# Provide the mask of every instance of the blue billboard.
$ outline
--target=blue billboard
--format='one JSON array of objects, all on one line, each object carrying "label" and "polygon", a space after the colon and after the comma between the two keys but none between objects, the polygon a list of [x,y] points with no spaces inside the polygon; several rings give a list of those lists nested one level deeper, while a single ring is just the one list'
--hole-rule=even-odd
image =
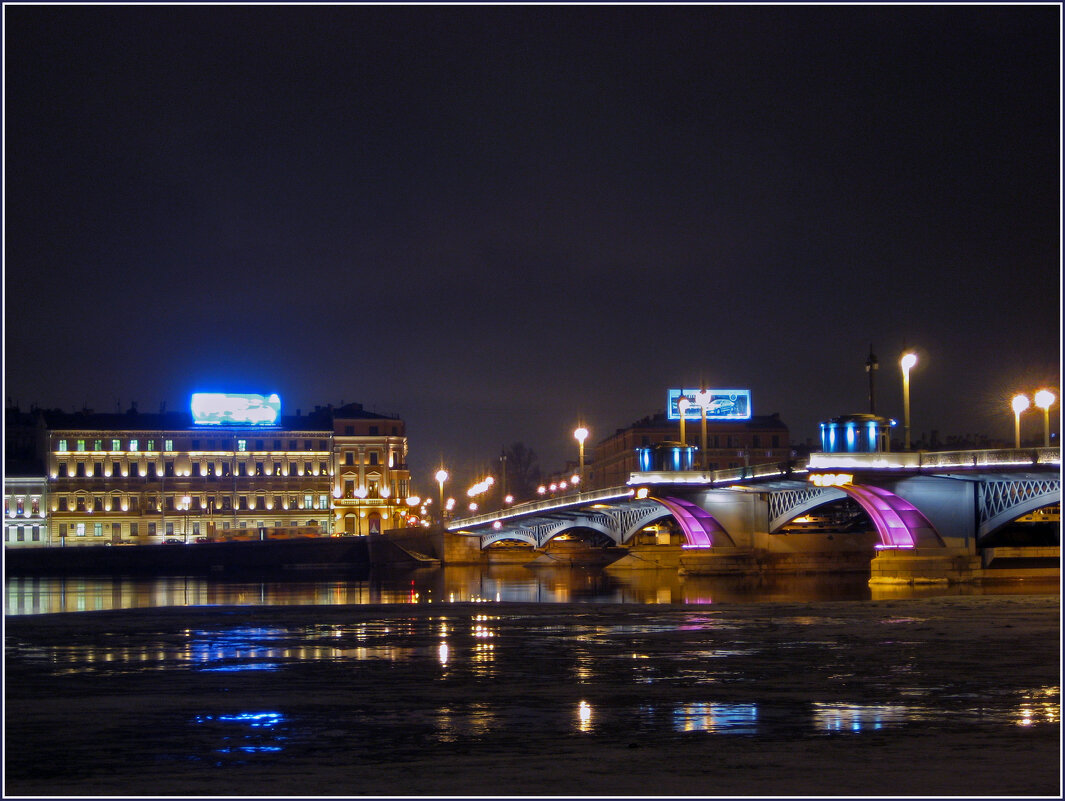
[{"label": "blue billboard", "polygon": [[751,418],[752,410],[750,389],[669,389],[667,399],[667,415],[669,420],[680,420],[678,404],[681,397],[687,398],[689,404],[685,412],[685,420],[701,421],[702,417],[702,408],[705,404],[707,420],[746,420]]},{"label": "blue billboard", "polygon": [[280,399],[276,393],[267,396],[255,394],[215,393],[193,393],[191,397],[191,408],[194,424],[201,425],[277,425],[280,415]]}]

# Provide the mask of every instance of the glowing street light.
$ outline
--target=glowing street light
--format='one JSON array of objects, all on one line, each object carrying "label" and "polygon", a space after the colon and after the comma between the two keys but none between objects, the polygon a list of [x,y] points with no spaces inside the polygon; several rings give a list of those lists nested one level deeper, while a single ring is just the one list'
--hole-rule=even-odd
[{"label": "glowing street light", "polygon": [[579,471],[578,473],[582,482],[584,477],[584,443],[589,433],[585,427],[581,426],[574,431],[574,436],[577,440],[579,444]]},{"label": "glowing street light", "polygon": [[1049,409],[1057,399],[1053,392],[1044,389],[1036,392],[1034,398],[1036,406],[1043,409],[1044,415],[1044,446],[1049,448],[1050,444]]},{"label": "glowing street light", "polygon": [[1021,447],[1020,432],[1020,417],[1023,412],[1029,408],[1030,404],[1029,398],[1023,394],[1018,394],[1012,398],[1011,405],[1014,412],[1015,420],[1015,448],[1019,449]]},{"label": "glowing street light", "polygon": [[441,518],[441,522],[443,524],[445,507],[444,500],[444,484],[448,477],[447,471],[442,468],[434,475],[439,485],[440,497]]},{"label": "glowing street light", "polygon": [[917,362],[917,356],[912,352],[907,352],[901,357],[900,362],[903,378],[904,422],[905,450],[909,450],[911,446],[910,431],[910,401],[909,378],[909,371]]}]

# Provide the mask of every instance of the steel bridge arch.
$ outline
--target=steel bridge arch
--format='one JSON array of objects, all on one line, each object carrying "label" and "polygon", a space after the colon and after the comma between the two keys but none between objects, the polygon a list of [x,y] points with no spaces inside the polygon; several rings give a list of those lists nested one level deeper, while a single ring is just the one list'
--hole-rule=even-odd
[{"label": "steel bridge arch", "polygon": [[978,506],[979,522],[977,534],[978,540],[992,533],[999,528],[1026,514],[1053,503],[1060,503],[1061,495],[1061,483],[1060,478],[996,481],[981,481],[978,486]]},{"label": "steel bridge arch", "polygon": [[769,493],[769,534],[777,531],[784,525],[804,513],[824,504],[847,497],[846,493],[838,489],[832,488],[808,487],[810,488],[781,490]]}]

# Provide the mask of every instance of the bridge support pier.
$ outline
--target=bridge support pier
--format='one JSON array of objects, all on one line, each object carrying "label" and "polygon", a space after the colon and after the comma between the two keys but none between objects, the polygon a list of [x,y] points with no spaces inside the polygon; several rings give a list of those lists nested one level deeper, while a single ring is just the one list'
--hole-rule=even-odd
[{"label": "bridge support pier", "polygon": [[910,584],[965,583],[979,580],[982,566],[980,556],[973,554],[966,548],[927,548],[923,549],[886,549],[879,551],[872,561],[870,567],[870,584]]}]

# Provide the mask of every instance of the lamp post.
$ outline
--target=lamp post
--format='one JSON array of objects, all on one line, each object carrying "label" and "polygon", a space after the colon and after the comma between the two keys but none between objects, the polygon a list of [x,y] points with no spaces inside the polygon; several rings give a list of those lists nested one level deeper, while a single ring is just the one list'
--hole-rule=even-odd
[{"label": "lamp post", "polygon": [[439,485],[440,499],[440,506],[441,512],[440,516],[442,526],[444,522],[444,513],[445,509],[444,500],[444,484],[448,477],[447,471],[442,468],[434,475]]},{"label": "lamp post", "polygon": [[580,482],[583,487],[584,479],[584,443],[589,433],[587,429],[582,426],[574,430],[574,436],[577,440],[579,444],[579,470]]},{"label": "lamp post", "polygon": [[707,448],[707,410],[713,396],[703,387],[696,395],[694,403],[700,408],[701,416],[701,453],[700,466],[704,472],[707,468],[708,461]]},{"label": "lamp post", "polygon": [[1052,391],[1045,390],[1040,390],[1035,393],[1035,405],[1043,409],[1044,415],[1044,447],[1050,447],[1049,409],[1055,401],[1056,397]]},{"label": "lamp post", "polygon": [[1027,396],[1023,394],[1018,394],[1012,398],[1011,405],[1014,412],[1015,420],[1015,448],[1020,449],[1021,445],[1020,432],[1020,416],[1025,410],[1029,408],[1030,402]]},{"label": "lamp post", "polygon": [[687,445],[686,439],[685,420],[686,413],[688,408],[691,404],[687,397],[682,395],[678,400],[678,412],[680,420],[680,439],[682,444],[686,449]]},{"label": "lamp post", "polygon": [[904,418],[904,449],[909,450],[911,446],[910,407],[909,372],[912,367],[917,363],[917,355],[911,352],[907,352],[900,358],[900,365],[902,370],[903,380]]},{"label": "lamp post", "polygon": [[879,367],[877,358],[873,353],[871,343],[870,348],[870,352],[865,366],[869,377],[869,394],[870,414],[876,415],[875,400],[875,374]]},{"label": "lamp post", "polygon": [[191,497],[185,494],[182,498],[182,506],[184,513],[184,538],[185,544],[188,544],[189,529],[189,512],[191,505]]}]

